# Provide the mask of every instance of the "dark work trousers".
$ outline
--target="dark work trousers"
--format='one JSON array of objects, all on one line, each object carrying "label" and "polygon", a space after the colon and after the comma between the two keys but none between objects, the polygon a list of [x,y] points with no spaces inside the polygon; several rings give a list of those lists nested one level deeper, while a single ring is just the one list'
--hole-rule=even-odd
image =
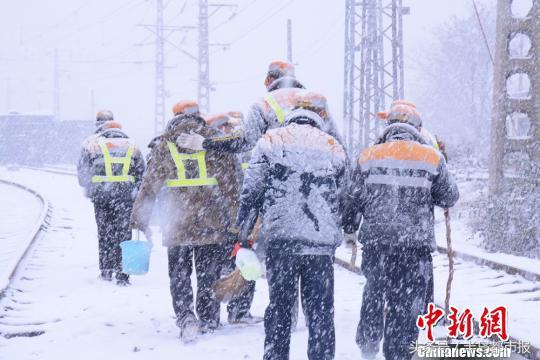
[{"label": "dark work trousers", "polygon": [[177,319],[178,324],[187,316],[194,316],[194,306],[193,291],[191,283],[191,277],[194,261],[197,281],[196,306],[196,312],[201,325],[211,329],[217,328],[219,324],[220,314],[220,303],[214,298],[212,288],[213,284],[219,279],[222,265],[223,245],[201,245],[199,246],[174,246],[168,248],[168,263],[170,283],[170,288],[173,306]]},{"label": "dark work trousers", "polygon": [[298,301],[297,283],[300,278],[300,290],[304,299],[304,309],[309,331],[308,350],[308,360],[326,360],[334,358],[335,350],[334,305],[334,279],[333,256],[313,255],[292,255],[287,253],[269,249],[266,256],[267,274],[270,302],[266,310],[264,319],[265,335],[264,360],[289,360],[289,352],[292,314],[294,303]]},{"label": "dark work trousers", "polygon": [[116,273],[116,278],[120,280],[128,279],[128,275],[123,273],[121,262],[122,261],[120,243],[131,238],[130,218],[133,204],[133,200],[128,196],[120,196],[108,195],[94,198],[94,206],[98,235],[99,270],[104,271],[112,271]]},{"label": "dark work trousers", "polygon": [[416,325],[416,320],[426,307],[426,301],[430,298],[428,294],[433,280],[433,270],[431,253],[429,248],[417,248],[413,249],[396,247],[391,248],[371,246],[367,246],[363,249],[362,270],[367,280],[364,290],[359,324],[357,330],[356,341],[363,351],[371,352],[378,347],[379,343],[384,336],[383,352],[386,359],[400,360],[413,358],[408,347],[418,338],[418,329]]},{"label": "dark work trousers", "polygon": [[[229,319],[234,321],[242,318],[249,314],[254,297],[256,281],[248,281],[245,289],[240,295],[229,301],[227,307],[227,311],[229,315]],[[225,245],[224,248],[223,260],[224,262],[221,273],[224,277],[236,269],[234,257],[231,257],[233,246],[232,244],[230,245]]]}]

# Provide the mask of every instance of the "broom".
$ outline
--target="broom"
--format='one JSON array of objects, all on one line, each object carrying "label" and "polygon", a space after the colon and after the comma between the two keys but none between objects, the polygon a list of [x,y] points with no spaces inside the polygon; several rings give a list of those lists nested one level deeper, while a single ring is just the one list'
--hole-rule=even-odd
[{"label": "broom", "polygon": [[228,302],[243,293],[246,286],[247,282],[241,274],[239,269],[236,269],[228,275],[216,281],[213,286],[214,295],[217,300],[221,302]]},{"label": "broom", "polygon": [[[213,288],[215,298],[221,302],[227,302],[243,294],[248,282],[242,276],[239,269],[236,269],[228,275],[218,280],[214,283]],[[254,243],[257,239],[261,223],[261,219],[262,218],[258,217],[251,236]]]}]

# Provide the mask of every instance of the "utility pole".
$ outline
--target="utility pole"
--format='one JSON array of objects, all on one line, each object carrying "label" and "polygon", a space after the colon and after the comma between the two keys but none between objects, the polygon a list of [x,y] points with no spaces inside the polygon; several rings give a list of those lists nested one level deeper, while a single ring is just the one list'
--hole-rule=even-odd
[{"label": "utility pole", "polygon": [[[494,60],[490,159],[489,168],[489,204],[485,216],[489,224],[486,240],[491,248],[501,251],[522,254],[531,254],[540,250],[538,245],[531,249],[529,244],[538,244],[538,210],[540,203],[540,92],[540,76],[538,70],[540,66],[540,1],[532,1],[527,15],[523,17],[518,16],[512,12],[512,2],[507,0],[497,0],[496,38]],[[531,44],[530,50],[525,54],[510,52],[511,46],[519,36],[527,36]],[[522,77],[529,79],[528,93],[524,93],[518,80]],[[517,89],[513,87],[515,78],[518,83]]]},{"label": "utility pole", "polygon": [[289,63],[293,63],[292,50],[292,23],[291,19],[287,19],[287,60]]},{"label": "utility pole", "polygon": [[165,107],[166,92],[165,83],[165,55],[164,53],[165,43],[171,45],[191,58],[196,60],[197,58],[184,50],[176,44],[168,39],[171,34],[178,31],[185,31],[195,28],[191,26],[164,26],[164,14],[165,8],[162,0],[156,0],[156,24],[137,24],[144,27],[155,35],[155,102],[154,129],[155,135],[163,131],[166,122]]},{"label": "utility pole", "polygon": [[60,77],[59,60],[58,49],[55,49],[54,52],[54,79],[53,102],[53,112],[55,121],[60,121]]},{"label": "utility pole", "polygon": [[[155,132],[158,133],[162,131],[165,125],[165,100],[166,94],[164,76],[165,65],[164,50],[165,43],[175,48],[191,59],[197,62],[198,68],[198,101],[200,109],[204,112],[210,112],[210,92],[214,89],[210,80],[209,70],[210,68],[209,47],[214,46],[228,47],[228,44],[209,43],[209,18],[221,8],[226,7],[235,7],[238,5],[228,4],[214,4],[208,3],[208,0],[199,0],[199,12],[198,27],[199,31],[198,38],[198,56],[195,56],[167,38],[176,31],[188,31],[196,28],[193,26],[175,26],[165,25],[163,20],[164,12],[163,0],[156,0],[156,4],[157,8],[156,13],[156,25],[140,24],[156,35],[156,42],[155,68],[156,72],[155,127]],[[214,11],[209,14],[209,7],[215,7]]]},{"label": "utility pole", "polygon": [[164,22],[163,17],[164,13],[163,0],[156,0],[156,20],[155,33],[156,37],[155,44],[155,102],[154,129],[154,133],[157,134],[163,130],[165,126],[165,86],[164,69],[165,65],[164,52]]},{"label": "utility pole", "polygon": [[[531,164],[538,164],[540,160],[540,155],[538,119],[540,118],[540,96],[537,90],[540,86],[540,76],[537,70],[540,65],[540,22],[536,20],[540,17],[540,5],[537,1],[533,2],[528,16],[521,18],[512,16],[511,3],[505,0],[499,0],[497,6],[497,22],[496,29],[497,33],[494,66],[492,123],[489,184],[490,195],[498,197],[507,190],[518,177],[536,177],[536,175],[510,169],[511,164],[517,165],[518,161],[504,160],[519,153],[528,157]],[[531,50],[523,56],[513,56],[509,51],[509,45],[519,33],[529,37],[532,45]],[[528,121],[528,134],[515,134],[508,128],[520,128],[518,121]],[[508,89],[508,81],[511,76],[518,76],[518,94],[512,94],[512,89]],[[523,86],[522,79],[529,77],[530,87],[528,96],[520,95]],[[514,172],[513,180],[504,176],[508,169]],[[532,165],[532,171],[540,172],[537,166]]]},{"label": "utility pole", "polygon": [[209,42],[208,19],[208,0],[199,0],[199,30],[198,53],[198,104],[201,111],[208,114],[210,111],[210,95],[211,87],[209,73]]},{"label": "utility pole", "polygon": [[[225,7],[236,8],[238,5],[219,3],[209,3],[208,0],[199,0],[199,19],[198,60],[198,104],[201,111],[205,113],[209,113],[211,108],[210,105],[210,93],[214,90],[213,85],[210,79],[210,61],[209,50],[211,46],[218,46],[226,48],[230,44],[214,43],[210,43],[209,38],[209,18],[219,10]],[[215,9],[209,15],[209,9],[211,7]]]},{"label": "utility pole", "polygon": [[379,134],[383,123],[377,119],[377,113],[389,105],[392,100],[404,98],[403,42],[402,15],[409,14],[409,7],[402,7],[402,0],[365,0],[361,2],[353,0],[346,0],[345,29],[344,93],[344,116],[346,124],[348,150],[354,154],[373,143]]}]

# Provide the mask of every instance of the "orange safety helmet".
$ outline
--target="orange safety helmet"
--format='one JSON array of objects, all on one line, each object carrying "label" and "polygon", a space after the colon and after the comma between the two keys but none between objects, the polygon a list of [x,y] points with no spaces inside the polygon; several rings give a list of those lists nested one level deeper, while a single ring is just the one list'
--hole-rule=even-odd
[{"label": "orange safety helmet", "polygon": [[286,76],[291,77],[295,77],[294,65],[286,61],[279,60],[275,60],[270,63],[268,69],[266,78],[264,83],[267,88],[273,80],[281,78]]},{"label": "orange safety helmet", "polygon": [[101,110],[97,112],[96,117],[96,126],[101,126],[104,122],[114,120],[114,116],[111,110]]},{"label": "orange safety helmet", "polygon": [[235,127],[241,124],[244,115],[240,112],[234,111],[230,111],[232,112],[227,112],[219,113],[206,117],[205,120],[206,124],[211,127],[220,129],[226,133],[232,132]]},{"label": "orange safety helmet", "polygon": [[297,99],[295,108],[301,108],[312,111],[316,113],[324,119],[322,120],[326,120],[328,116],[328,111],[327,100],[325,96],[319,93],[315,92],[307,92],[307,93],[299,95]]},{"label": "orange safety helmet", "polygon": [[193,100],[184,100],[177,103],[172,107],[172,111],[175,116],[184,115],[199,115],[199,108],[197,102]]},{"label": "orange safety helmet", "polygon": [[381,120],[385,120],[388,124],[399,122],[407,123],[417,128],[421,128],[422,124],[421,116],[414,104],[405,100],[394,100],[391,105],[390,110],[386,111],[379,112],[377,115]]}]

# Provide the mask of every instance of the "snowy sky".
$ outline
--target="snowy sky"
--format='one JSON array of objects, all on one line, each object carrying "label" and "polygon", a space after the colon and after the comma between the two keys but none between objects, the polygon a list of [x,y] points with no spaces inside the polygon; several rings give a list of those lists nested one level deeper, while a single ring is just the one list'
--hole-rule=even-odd
[{"label": "snowy sky", "polygon": [[[152,137],[154,102],[154,36],[140,24],[155,24],[155,2],[151,0],[20,0],[0,2],[0,110],[1,114],[10,110],[22,112],[51,111],[53,100],[53,55],[55,47],[59,51],[61,78],[61,118],[66,119],[90,119],[99,108],[110,108],[128,131],[144,144]],[[264,92],[263,81],[268,63],[272,60],[286,57],[286,18],[293,20],[293,58],[297,65],[297,77],[310,88],[325,93],[339,123],[342,110],[344,23],[344,1],[304,0],[226,0],[237,5],[235,17],[228,21],[233,11],[227,8],[220,9],[210,20],[210,42],[215,43],[230,43],[230,48],[211,47],[211,77],[216,89],[211,95],[212,112],[236,109],[243,111]],[[418,56],[430,56],[419,52],[430,39],[434,29],[453,16],[463,16],[472,9],[472,0],[403,0],[405,6],[411,6],[411,13],[404,18],[406,82],[406,95],[415,86],[414,59]],[[167,117],[172,105],[180,99],[196,98],[197,67],[195,62],[170,45],[166,45],[166,87],[169,95],[166,101]],[[165,0],[165,25],[197,26],[198,1],[194,0]],[[168,39],[192,54],[197,55],[197,31],[173,33]],[[495,6],[496,0],[476,0],[483,6]],[[92,91],[95,105],[92,109]]]}]

